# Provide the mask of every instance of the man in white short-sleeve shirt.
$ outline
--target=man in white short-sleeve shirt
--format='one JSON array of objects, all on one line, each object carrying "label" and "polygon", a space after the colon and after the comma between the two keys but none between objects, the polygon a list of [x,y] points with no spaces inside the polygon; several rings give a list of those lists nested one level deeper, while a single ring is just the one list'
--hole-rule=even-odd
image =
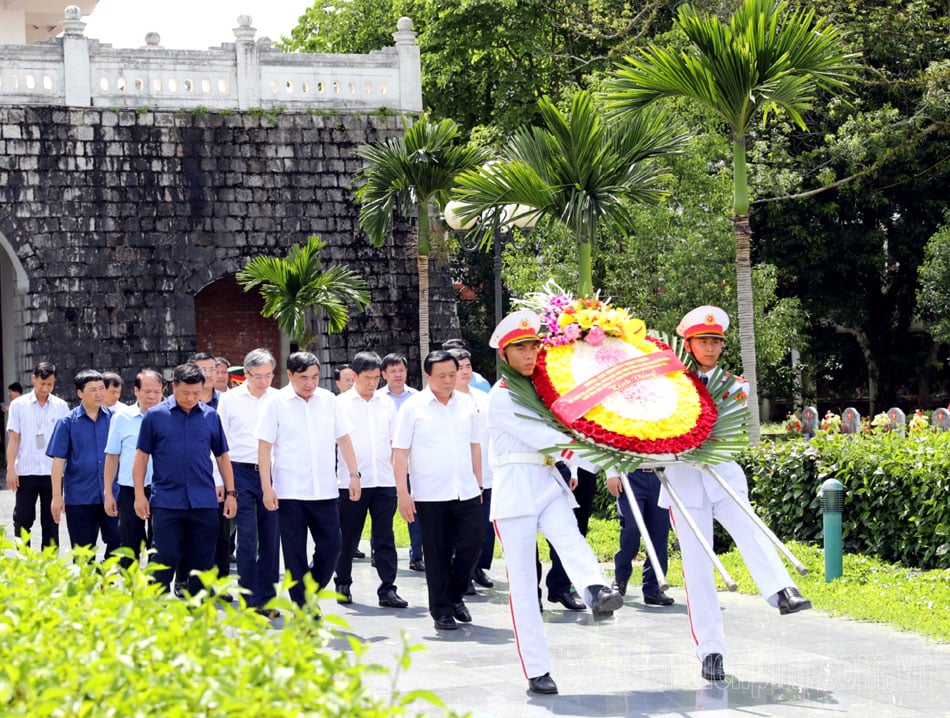
[{"label": "man in white short-sleeve shirt", "polygon": [[52,461],[45,452],[57,421],[70,412],[66,402],[52,394],[56,382],[57,370],[52,362],[42,361],[35,366],[32,376],[33,390],[11,401],[7,416],[8,439],[6,452],[8,488],[16,493],[13,519],[15,536],[19,537],[22,530],[31,531],[35,520],[37,498],[40,502],[40,517],[43,546],[57,545],[59,532],[51,513],[52,493],[51,475]]},{"label": "man in white short-sleeve shirt", "polygon": [[236,517],[236,561],[239,585],[248,592],[245,597],[248,606],[270,618],[279,617],[279,611],[266,605],[276,596],[275,585],[279,579],[279,531],[277,514],[264,506],[258,463],[259,444],[255,432],[267,401],[279,392],[272,384],[275,373],[276,363],[271,352],[264,348],[256,348],[246,355],[243,362],[245,381],[235,388],[220,394],[217,410],[228,442],[238,500]]},{"label": "man in white short-sleeve shirt", "polygon": [[[280,536],[285,566],[295,583],[290,589],[290,596],[300,607],[306,603],[304,576],[308,571],[318,586],[327,587],[336,566],[341,546],[337,482],[334,466],[336,445],[349,472],[349,500],[358,501],[360,494],[360,475],[349,434],[353,428],[332,393],[319,387],[319,361],[311,352],[295,352],[287,358],[288,384],[268,401],[255,434],[258,441],[258,461],[264,505],[270,510],[278,510]],[[307,531],[314,540],[315,546],[312,567],[307,556]]]},{"label": "man in white short-sleeve shirt", "polygon": [[377,592],[379,606],[391,608],[406,608],[409,604],[398,595],[396,588],[397,556],[393,530],[393,520],[397,504],[394,473],[391,462],[393,437],[397,411],[393,401],[378,392],[382,360],[376,352],[360,352],[352,360],[351,367],[355,374],[354,386],[338,396],[337,400],[353,425],[351,437],[361,476],[361,491],[359,501],[346,500],[347,473],[343,462],[339,462],[338,485],[340,489],[340,514],[343,545],[336,569],[336,590],[342,597],[338,602],[346,604],[353,603],[351,591],[353,558],[368,512],[371,517],[371,545],[374,564],[380,581]]},{"label": "man in white short-sleeve shirt", "polygon": [[[483,533],[481,506],[481,451],[475,435],[476,407],[471,399],[455,390],[458,361],[449,352],[438,350],[429,354],[424,361],[424,376],[428,387],[407,400],[399,412],[393,446],[393,460],[400,513],[407,522],[419,521],[425,555],[429,610],[438,630],[457,629],[456,621],[471,622],[471,616],[463,600],[480,553]],[[411,495],[406,483],[409,471],[413,477]]]}]

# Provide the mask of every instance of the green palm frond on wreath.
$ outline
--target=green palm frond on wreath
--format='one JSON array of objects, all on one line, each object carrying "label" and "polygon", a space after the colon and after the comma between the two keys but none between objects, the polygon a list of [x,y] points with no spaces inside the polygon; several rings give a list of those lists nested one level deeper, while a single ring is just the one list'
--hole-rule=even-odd
[{"label": "green palm frond on wreath", "polygon": [[[717,409],[718,415],[714,428],[702,445],[676,456],[633,453],[598,444],[589,438],[572,430],[559,421],[540,399],[530,379],[522,376],[505,363],[501,363],[501,372],[516,403],[536,414],[519,416],[546,424],[563,433],[568,440],[543,452],[548,453],[569,449],[582,458],[601,466],[612,468],[612,472],[626,473],[634,470],[643,464],[666,464],[683,462],[714,465],[729,461],[748,444],[749,410],[727,395],[727,391],[734,386],[732,375],[718,367],[709,376],[708,389]],[[689,361],[682,339],[677,336],[670,338],[660,333],[650,331],[650,335],[669,345],[685,364]]]}]

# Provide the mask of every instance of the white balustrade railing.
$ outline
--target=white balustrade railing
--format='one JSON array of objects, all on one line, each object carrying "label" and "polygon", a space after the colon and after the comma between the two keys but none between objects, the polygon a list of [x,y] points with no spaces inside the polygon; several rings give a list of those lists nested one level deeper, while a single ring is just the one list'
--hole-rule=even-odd
[{"label": "white balustrade railing", "polygon": [[251,17],[241,16],[234,31],[236,41],[203,51],[160,49],[158,36],[151,32],[143,49],[117,49],[84,36],[80,10],[72,5],[66,11],[63,36],[30,46],[12,45],[0,46],[0,104],[169,109],[245,109],[285,107],[289,109],[332,109],[344,111],[371,111],[386,108],[399,112],[422,112],[420,56],[411,20],[402,17],[393,36],[395,45],[366,55],[285,53],[273,49],[267,40],[255,41]]}]

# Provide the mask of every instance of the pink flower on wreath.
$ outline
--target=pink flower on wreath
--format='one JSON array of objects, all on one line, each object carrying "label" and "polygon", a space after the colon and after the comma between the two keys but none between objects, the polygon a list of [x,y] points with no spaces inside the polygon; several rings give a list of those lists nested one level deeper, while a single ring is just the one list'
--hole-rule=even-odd
[{"label": "pink flower on wreath", "polygon": [[569,342],[573,342],[580,338],[581,332],[580,325],[573,323],[563,329],[563,337]]},{"label": "pink flower on wreath", "polygon": [[585,338],[586,341],[593,346],[600,346],[603,342],[606,336],[605,332],[601,327],[594,325],[589,329]]}]

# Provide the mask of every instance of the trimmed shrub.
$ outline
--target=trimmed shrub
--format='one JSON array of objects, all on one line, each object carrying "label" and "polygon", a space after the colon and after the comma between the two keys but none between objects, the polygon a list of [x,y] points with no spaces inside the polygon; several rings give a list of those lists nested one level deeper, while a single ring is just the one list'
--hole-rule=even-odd
[{"label": "trimmed shrub", "polygon": [[950,433],[919,432],[903,436],[896,433],[852,436],[844,435],[820,435],[810,441],[798,440],[750,447],[739,459],[749,478],[750,496],[771,528],[782,538],[810,542],[820,541],[822,521],[819,494],[820,485],[828,478],[837,478],[845,488],[843,522],[844,547],[847,552],[874,555],[886,561],[923,569],[950,568]]},{"label": "trimmed shrub", "polygon": [[[0,536],[0,703],[4,715],[55,716],[297,716],[301,715],[377,717],[410,714],[409,705],[419,698],[441,706],[439,699],[429,692],[395,693],[385,699],[375,694],[363,680],[365,672],[389,672],[386,667],[360,662],[365,651],[362,642],[335,629],[331,623],[346,625],[334,615],[315,622],[310,616],[317,608],[315,597],[303,611],[281,598],[273,604],[284,612],[286,625],[274,631],[267,620],[251,611],[198,597],[183,601],[162,593],[145,569],[121,570],[116,557],[96,565],[89,550],[76,550],[73,561],[58,557],[52,548],[38,554],[20,543],[13,544]],[[202,579],[218,591],[237,587],[208,573]],[[405,644],[395,672],[407,668],[412,647]],[[331,641],[349,649],[333,648]]]}]

